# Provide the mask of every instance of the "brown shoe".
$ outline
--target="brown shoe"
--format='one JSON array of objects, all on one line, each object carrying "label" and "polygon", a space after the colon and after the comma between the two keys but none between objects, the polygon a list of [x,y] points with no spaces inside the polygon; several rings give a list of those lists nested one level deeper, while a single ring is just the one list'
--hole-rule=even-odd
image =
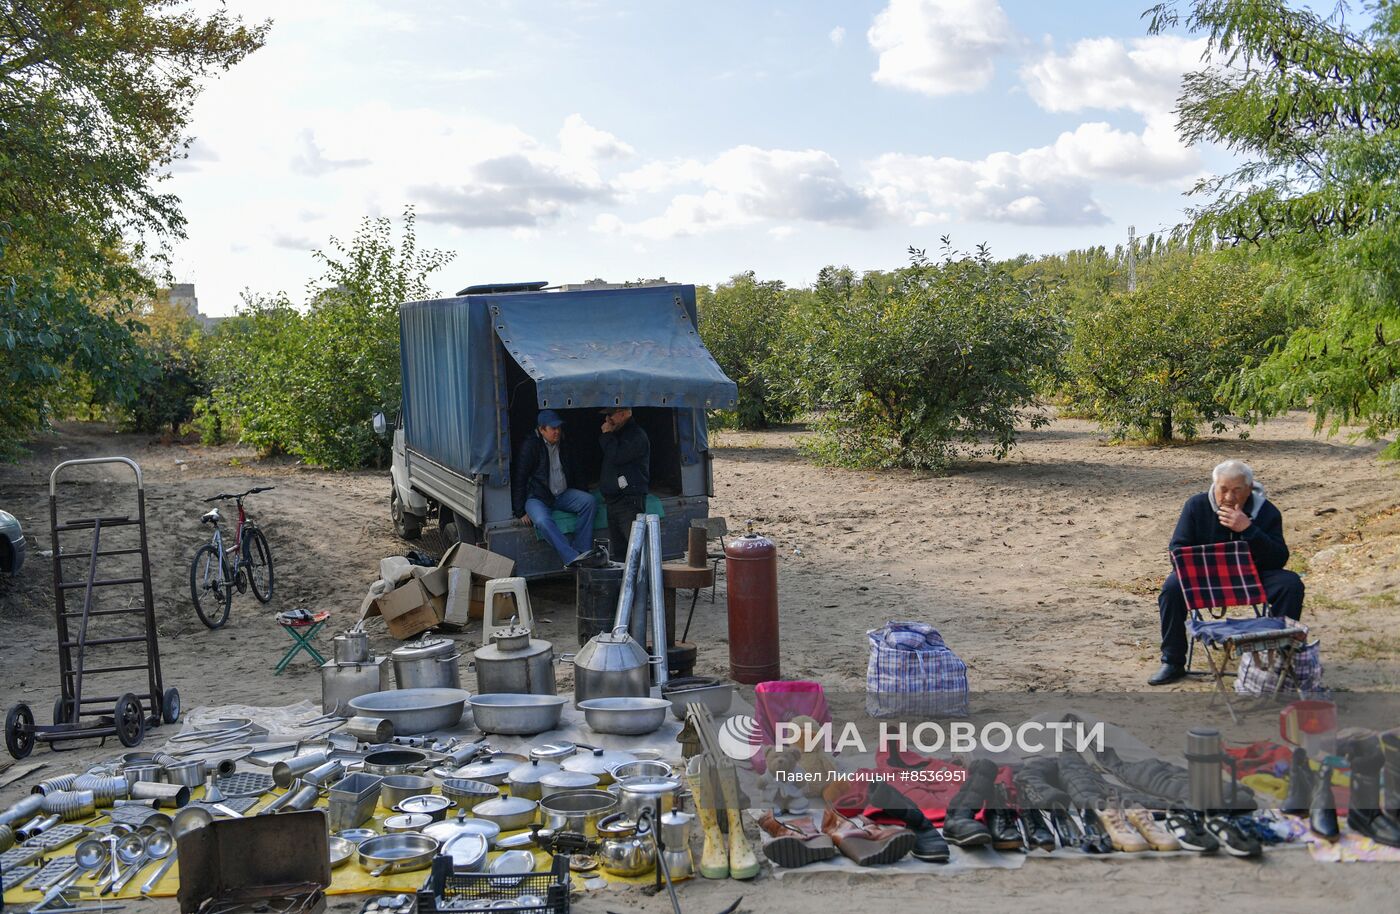
[{"label": "brown shoe", "polygon": [[763,854],[775,865],[785,868],[797,868],[813,863],[832,859],[836,854],[836,847],[831,838],[819,831],[812,817],[808,816],[784,821],[774,817],[771,812],[765,812],[758,822],[758,826],[768,837],[762,847]]},{"label": "brown shoe", "polygon": [[861,866],[891,864],[903,858],[913,849],[917,837],[907,827],[880,825],[873,823],[861,816],[845,816],[828,806],[823,816],[821,830],[833,840],[840,852]]}]

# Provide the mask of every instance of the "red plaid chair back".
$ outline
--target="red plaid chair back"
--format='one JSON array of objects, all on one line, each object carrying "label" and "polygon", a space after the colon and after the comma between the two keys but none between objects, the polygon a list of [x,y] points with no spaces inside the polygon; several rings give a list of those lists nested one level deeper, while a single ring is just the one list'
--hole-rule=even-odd
[{"label": "red plaid chair back", "polygon": [[1200,611],[1238,606],[1258,606],[1267,602],[1266,594],[1247,543],[1236,540],[1206,545],[1179,548],[1171,552],[1172,563],[1189,610]]}]

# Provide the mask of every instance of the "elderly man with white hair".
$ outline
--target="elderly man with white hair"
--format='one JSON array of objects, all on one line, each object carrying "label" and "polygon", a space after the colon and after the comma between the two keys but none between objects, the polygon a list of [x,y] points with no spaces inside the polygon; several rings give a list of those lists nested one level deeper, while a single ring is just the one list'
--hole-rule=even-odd
[{"label": "elderly man with white hair", "polygon": [[[1251,468],[1240,460],[1227,460],[1214,468],[1210,490],[1192,496],[1186,502],[1170,541],[1170,550],[1240,539],[1247,543],[1265,589],[1271,615],[1300,619],[1304,595],[1304,585],[1299,575],[1284,568],[1290,554],[1284,536],[1280,511],[1266,499],[1263,487],[1255,481]],[[1184,596],[1174,573],[1167,577],[1158,598],[1161,628],[1161,668],[1149,680],[1149,685],[1162,685],[1178,681],[1186,675],[1187,641],[1185,625],[1188,613]]]}]

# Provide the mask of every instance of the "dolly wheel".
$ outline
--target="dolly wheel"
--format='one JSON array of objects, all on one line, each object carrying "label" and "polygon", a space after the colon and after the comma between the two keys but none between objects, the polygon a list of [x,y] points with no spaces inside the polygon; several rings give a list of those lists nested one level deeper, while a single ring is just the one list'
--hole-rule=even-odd
[{"label": "dolly wheel", "polygon": [[162,718],[165,724],[174,724],[179,720],[182,709],[180,696],[176,688],[172,687],[165,691],[162,703]]},{"label": "dolly wheel", "polygon": [[135,695],[128,693],[119,698],[114,709],[114,723],[119,740],[124,747],[131,748],[137,746],[143,741],[145,733],[145,722],[141,705]]},{"label": "dolly wheel", "polygon": [[35,742],[34,732],[35,724],[31,709],[25,703],[18,703],[7,712],[5,727],[5,740],[7,749],[14,758],[23,759],[31,753]]}]

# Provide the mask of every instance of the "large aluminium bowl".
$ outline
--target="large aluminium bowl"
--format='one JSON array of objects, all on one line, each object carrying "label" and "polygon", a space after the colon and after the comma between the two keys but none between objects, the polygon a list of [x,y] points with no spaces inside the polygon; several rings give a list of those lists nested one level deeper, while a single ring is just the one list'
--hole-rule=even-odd
[{"label": "large aluminium bowl", "polygon": [[518,693],[499,693],[476,696],[470,699],[475,724],[482,732],[506,735],[533,735],[557,728],[566,699],[558,696]]},{"label": "large aluminium bowl", "polygon": [[396,735],[413,735],[455,727],[460,721],[469,694],[466,690],[443,688],[415,688],[370,693],[351,699],[349,703],[352,710],[363,716],[383,718],[391,721]]},{"label": "large aluminium bowl", "polygon": [[578,703],[578,707],[583,710],[588,727],[597,733],[636,736],[650,733],[658,729],[665,721],[670,705],[668,700],[628,696],[587,699]]}]

